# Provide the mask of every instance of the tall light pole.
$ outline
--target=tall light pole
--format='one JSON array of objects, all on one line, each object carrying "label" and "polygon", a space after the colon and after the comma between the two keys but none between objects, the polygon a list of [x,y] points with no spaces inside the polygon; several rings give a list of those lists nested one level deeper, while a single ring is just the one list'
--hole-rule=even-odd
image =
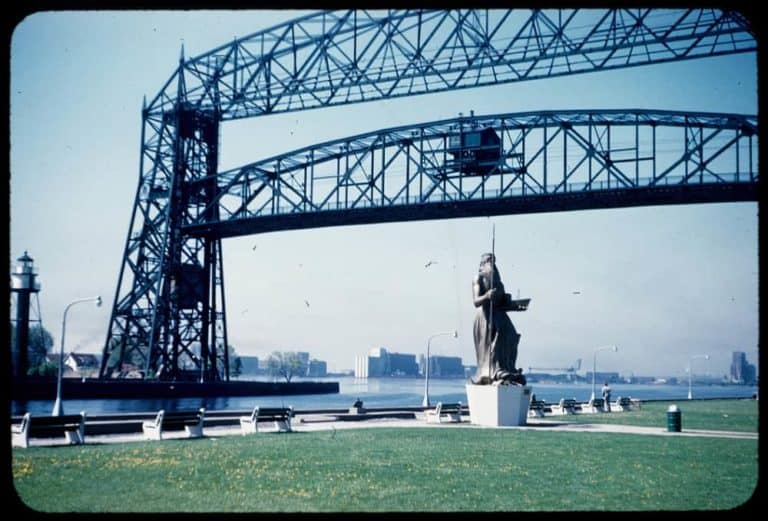
[{"label": "tall light pole", "polygon": [[94,302],[98,308],[102,303],[102,298],[99,296],[86,298],[78,299],[68,304],[64,310],[62,324],[61,345],[57,382],[57,394],[52,413],[52,416],[59,416],[63,414],[63,409],[61,401],[61,393],[64,355],[65,337],[65,328],[68,309],[76,304],[84,302]]},{"label": "tall light pole", "polygon": [[595,398],[595,388],[596,366],[596,359],[597,353],[601,351],[612,350],[613,352],[617,352],[617,346],[613,345],[614,346],[607,346],[599,348],[594,351],[593,358],[592,384],[592,388],[591,399],[594,400]]},{"label": "tall light pole", "polygon": [[689,380],[688,391],[688,399],[691,400],[692,398],[692,362],[694,359],[701,358],[709,360],[709,355],[694,355],[689,358],[688,371]]},{"label": "tall light pole", "polygon": [[452,336],[457,339],[458,335],[457,330],[434,334],[429,337],[427,345],[426,357],[425,366],[425,388],[423,402],[423,407],[430,407],[429,399],[428,390],[429,385],[430,349],[431,340],[436,337],[445,335]]}]

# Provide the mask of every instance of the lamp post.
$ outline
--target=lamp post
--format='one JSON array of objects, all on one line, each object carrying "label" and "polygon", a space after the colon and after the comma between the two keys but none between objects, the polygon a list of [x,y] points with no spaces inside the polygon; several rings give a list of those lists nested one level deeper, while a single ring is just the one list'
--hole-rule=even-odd
[{"label": "lamp post", "polygon": [[441,336],[448,335],[457,338],[458,334],[456,330],[434,334],[429,337],[427,345],[426,357],[425,366],[425,388],[423,402],[424,407],[430,407],[428,391],[429,385],[429,369],[430,365],[429,361],[430,357],[430,348],[431,340],[436,337]]},{"label": "lamp post", "polygon": [[63,366],[65,339],[65,328],[68,309],[76,304],[84,302],[94,302],[98,308],[102,303],[102,298],[99,296],[86,298],[78,299],[68,304],[64,310],[62,324],[61,345],[57,382],[57,393],[55,402],[52,413],[52,416],[59,416],[63,414],[63,409],[61,401],[61,394]]},{"label": "lamp post", "polygon": [[595,388],[596,366],[596,359],[597,353],[601,351],[612,350],[613,352],[617,352],[617,346],[607,346],[599,348],[594,351],[593,358],[593,365],[592,388],[591,399],[594,400],[595,398]]},{"label": "lamp post", "polygon": [[689,358],[688,371],[689,380],[688,391],[688,399],[691,400],[692,398],[692,362],[694,359],[701,358],[709,360],[709,355],[694,355]]}]

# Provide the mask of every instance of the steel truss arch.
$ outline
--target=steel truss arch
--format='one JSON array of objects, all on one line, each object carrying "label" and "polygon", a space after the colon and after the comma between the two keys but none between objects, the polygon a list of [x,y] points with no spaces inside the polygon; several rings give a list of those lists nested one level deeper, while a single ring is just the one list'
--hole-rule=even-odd
[{"label": "steel truss arch", "polygon": [[[239,174],[218,172],[220,122],[229,120],[336,105],[674,61],[756,51],[757,44],[745,18],[736,12],[711,9],[501,9],[497,10],[450,10],[326,11],[299,18],[247,36],[188,60],[183,58],[158,94],[144,104],[139,177],[102,359],[100,378],[123,378],[129,370],[138,370],[146,377],[170,380],[194,377],[204,381],[228,379],[228,356],[221,233],[238,233],[233,224],[264,218],[253,205],[265,197],[278,206],[330,204],[302,191],[282,176],[254,170],[255,175],[272,175],[270,183],[234,181],[241,193],[228,185]],[[345,193],[357,193],[359,199],[390,198],[382,174],[355,186],[351,174],[344,182]],[[683,165],[710,177],[710,163],[694,164],[698,149],[705,150],[720,138],[701,136],[699,148],[693,147]],[[626,181],[616,161],[604,168],[610,182]],[[526,173],[518,178],[536,189],[536,180]],[[463,180],[447,175],[442,182],[447,186]],[[296,212],[278,216],[284,221],[301,217]],[[299,160],[286,155],[281,159],[285,165]],[[402,146],[399,154],[413,153],[412,146]],[[431,181],[424,167],[417,178]],[[512,172],[490,177],[509,180]],[[433,194],[450,194],[436,185]],[[480,192],[492,186],[488,180],[480,185]],[[433,176],[443,167],[435,160]],[[239,197],[241,210],[230,201]],[[547,179],[537,181],[549,191]],[[338,210],[337,224],[346,221]],[[574,139],[570,131],[557,131]],[[525,168],[534,169],[538,158]],[[342,197],[339,188],[331,197]],[[746,134],[736,140],[743,145]]]},{"label": "steel truss arch", "polygon": [[434,10],[351,10],[319,12],[243,37],[186,61],[151,102],[148,110],[159,113],[175,110],[178,79],[184,78],[188,99],[198,111],[218,111],[223,120],[458,89],[736,53],[757,51],[756,41],[745,18],[736,12],[711,9],[639,9],[480,9]]},{"label": "steel truss arch", "polygon": [[[184,234],[224,237],[281,229],[309,228],[328,225],[382,222],[424,218],[441,218],[653,204],[724,200],[757,199],[757,117],[748,115],[639,110],[549,111],[464,117],[381,130],[310,146],[217,174],[218,193],[205,210],[182,225]],[[473,135],[495,136],[490,146],[451,145]],[[461,160],[482,149],[488,154],[486,164],[476,164]],[[215,211],[219,219],[205,219]]]}]

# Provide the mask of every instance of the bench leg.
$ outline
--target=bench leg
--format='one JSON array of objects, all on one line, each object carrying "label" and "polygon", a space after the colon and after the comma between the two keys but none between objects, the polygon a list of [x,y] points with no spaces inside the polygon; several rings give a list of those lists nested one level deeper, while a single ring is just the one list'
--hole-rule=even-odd
[{"label": "bench leg", "polygon": [[185,426],[185,430],[189,438],[203,437],[203,427],[200,425],[196,425],[192,426]]},{"label": "bench leg", "polygon": [[28,448],[29,446],[28,432],[26,431],[19,433],[12,433],[12,447]]},{"label": "bench leg", "polygon": [[147,426],[143,426],[143,431],[145,439],[152,440],[162,440],[162,429],[152,426]]},{"label": "bench leg", "polygon": [[242,419],[240,423],[241,427],[241,435],[245,435],[257,432],[256,431],[256,424],[255,422],[247,421],[242,421]]},{"label": "bench leg", "polygon": [[67,430],[65,434],[66,439],[69,444],[82,444],[84,440],[81,438],[79,430],[75,431],[71,431]]}]

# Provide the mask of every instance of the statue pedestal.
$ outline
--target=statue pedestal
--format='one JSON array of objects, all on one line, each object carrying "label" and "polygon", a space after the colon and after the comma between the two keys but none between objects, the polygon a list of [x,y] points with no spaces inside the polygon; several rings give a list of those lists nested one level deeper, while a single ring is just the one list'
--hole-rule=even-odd
[{"label": "statue pedestal", "polygon": [[505,385],[479,385],[467,384],[466,388],[471,424],[494,427],[503,426],[517,426],[526,424],[531,396],[531,386]]}]

